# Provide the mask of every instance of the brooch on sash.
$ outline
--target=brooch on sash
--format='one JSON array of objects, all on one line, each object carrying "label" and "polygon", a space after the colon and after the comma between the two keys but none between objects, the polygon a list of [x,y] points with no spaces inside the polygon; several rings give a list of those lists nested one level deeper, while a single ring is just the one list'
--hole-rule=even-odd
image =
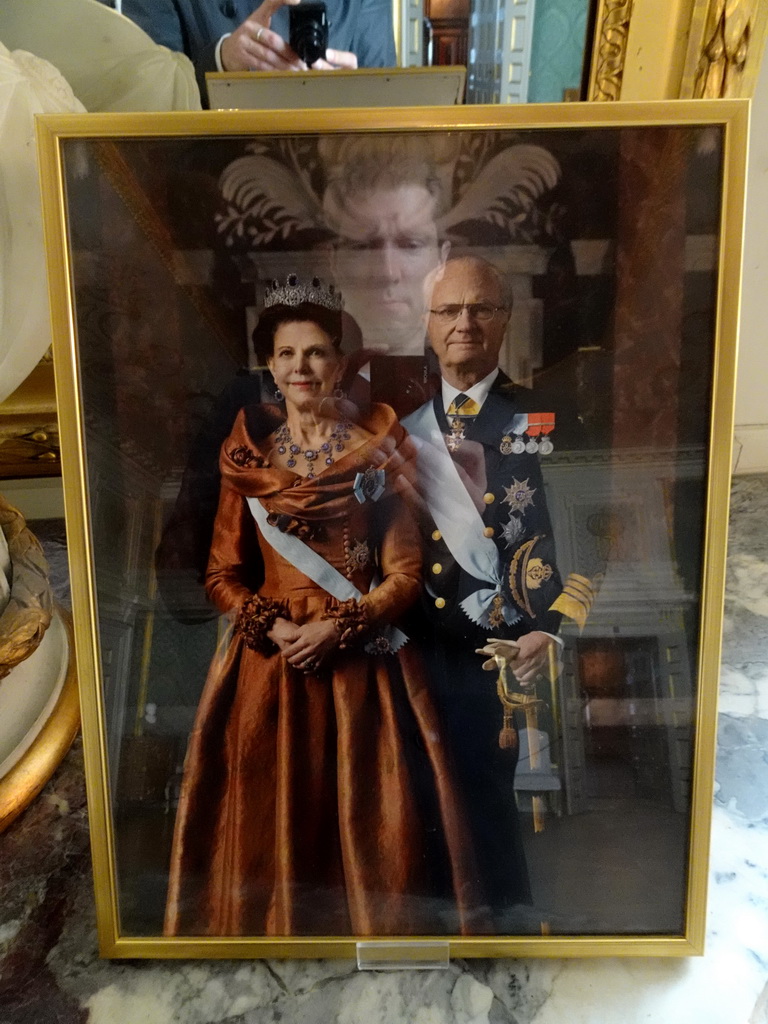
[{"label": "brooch on sash", "polygon": [[358,502],[362,504],[369,500],[375,502],[384,494],[386,477],[384,470],[370,466],[364,471],[356,474],[353,486],[353,492]]},{"label": "brooch on sash", "polygon": [[505,622],[503,611],[504,605],[504,600],[501,594],[498,594],[493,597],[492,608],[488,615],[488,622],[491,628],[496,629],[503,626]]},{"label": "brooch on sash", "polygon": [[381,633],[377,633],[365,645],[365,652],[373,654],[393,654],[395,651],[388,637]]},{"label": "brooch on sash", "polygon": [[[503,435],[499,447],[500,452],[504,455],[528,453],[546,455],[550,454],[554,449],[553,442],[549,436],[555,428],[555,413],[530,413],[516,415],[513,419],[508,432]],[[525,434],[528,438],[527,442],[523,439]]]}]

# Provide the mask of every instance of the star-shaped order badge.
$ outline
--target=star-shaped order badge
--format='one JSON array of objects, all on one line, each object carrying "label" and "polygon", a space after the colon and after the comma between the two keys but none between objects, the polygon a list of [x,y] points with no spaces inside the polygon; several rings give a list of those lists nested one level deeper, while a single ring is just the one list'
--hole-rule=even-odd
[{"label": "star-shaped order badge", "polygon": [[346,567],[351,572],[364,569],[368,564],[370,560],[370,550],[367,543],[363,540],[359,541],[355,541],[350,547],[346,555]]},{"label": "star-shaped order badge", "polygon": [[533,496],[537,489],[528,487],[528,479],[522,482],[513,479],[512,486],[503,488],[507,495],[503,498],[503,502],[509,504],[512,512],[518,511],[522,512],[529,506],[533,505]]}]

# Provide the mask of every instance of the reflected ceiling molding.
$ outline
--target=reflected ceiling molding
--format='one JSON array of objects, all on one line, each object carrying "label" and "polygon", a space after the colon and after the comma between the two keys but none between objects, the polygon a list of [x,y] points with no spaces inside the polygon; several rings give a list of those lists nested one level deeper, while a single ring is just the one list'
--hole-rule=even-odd
[{"label": "reflected ceiling molding", "polygon": [[588,92],[588,99],[594,101],[614,101],[620,99],[628,36],[633,7],[633,0],[599,0],[597,14]]},{"label": "reflected ceiling molding", "polygon": [[760,0],[704,0],[695,4],[691,20],[688,46],[680,93],[681,98],[720,98],[747,97],[752,95],[768,30],[768,6]]}]

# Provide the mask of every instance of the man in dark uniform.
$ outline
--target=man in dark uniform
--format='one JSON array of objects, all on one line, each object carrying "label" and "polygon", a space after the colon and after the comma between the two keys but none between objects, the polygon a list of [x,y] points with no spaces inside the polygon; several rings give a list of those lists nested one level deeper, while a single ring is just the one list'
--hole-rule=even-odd
[{"label": "man in dark uniform", "polygon": [[[194,65],[201,91],[205,98],[205,75],[206,71],[281,70],[306,70],[306,66],[288,44],[289,28],[287,8],[299,0],[266,0],[254,10],[254,0],[122,0],[122,13],[132,19],[158,43],[178,52],[186,53]],[[330,48],[326,53],[326,59],[314,63],[315,68],[389,67],[396,65],[391,0],[326,0]]]},{"label": "man in dark uniform", "polygon": [[512,674],[523,689],[529,688],[548,663],[561,615],[550,608],[562,591],[538,454],[552,450],[547,434],[554,418],[537,410],[535,398],[528,390],[512,383],[497,364],[511,309],[500,278],[493,266],[474,257],[450,260],[435,273],[426,333],[440,365],[441,387],[435,397],[403,421],[419,450],[418,496],[426,507],[423,619],[423,639],[433,668],[434,686],[471,825],[487,901],[500,932],[532,928],[535,920],[520,909],[531,900],[514,791],[517,748],[507,733],[505,749],[499,745],[503,714],[494,676],[483,671],[483,656],[475,652],[493,637],[514,642],[504,646]]}]

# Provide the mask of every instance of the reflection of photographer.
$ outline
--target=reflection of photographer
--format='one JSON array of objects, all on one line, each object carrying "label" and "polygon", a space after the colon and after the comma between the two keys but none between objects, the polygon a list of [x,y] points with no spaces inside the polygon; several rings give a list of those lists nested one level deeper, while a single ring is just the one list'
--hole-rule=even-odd
[{"label": "reflection of photographer", "polygon": [[[299,0],[266,0],[240,25],[221,42],[220,61],[223,70],[307,70],[310,66],[320,69],[329,69],[335,67],[356,68],[358,63],[356,55],[345,50],[328,49],[328,23],[325,5],[299,3]],[[271,28],[272,19],[282,6],[289,6],[289,42],[278,32]],[[321,5],[323,9],[321,20],[318,9]]]},{"label": "reflection of photographer", "polygon": [[[265,0],[254,10],[254,0],[122,0],[122,12],[136,22],[158,43],[187,54],[194,64],[199,83],[204,91],[204,73],[217,70],[298,71],[316,68],[388,67],[396,64],[391,0],[326,0],[327,40],[323,55],[311,60],[299,56],[289,42],[291,30],[289,11],[311,6],[298,0]],[[304,34],[318,23],[316,18],[302,19]],[[315,43],[319,35],[312,31]]]}]

